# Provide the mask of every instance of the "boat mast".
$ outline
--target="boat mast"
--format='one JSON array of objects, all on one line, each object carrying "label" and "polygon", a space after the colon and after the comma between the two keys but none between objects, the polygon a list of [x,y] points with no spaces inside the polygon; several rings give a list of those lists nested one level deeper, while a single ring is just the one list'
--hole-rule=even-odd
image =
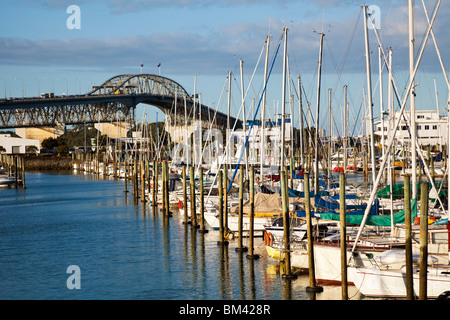
[{"label": "boat mast", "polygon": [[[184,136],[186,146],[186,150],[184,151],[183,152],[183,156],[187,163],[187,167],[189,167],[190,163],[190,145],[188,137],[188,129],[187,125],[188,121],[187,112],[187,106],[186,95],[184,95],[184,105],[185,117],[184,121],[185,127],[185,138]],[[156,129],[157,131],[157,127],[156,125]]]},{"label": "boat mast", "polygon": [[286,93],[286,79],[287,57],[287,33],[288,29],[286,27],[283,29],[284,37],[284,48],[283,65],[283,69],[282,92],[282,110],[281,133],[281,160],[280,175],[283,174],[284,169],[285,145],[285,105],[286,101],[285,97]]},{"label": "boat mast", "polygon": [[[447,154],[448,158],[447,163],[447,168],[450,164],[450,154],[449,150],[450,142],[450,90],[449,92],[447,104],[448,114],[448,120],[447,139]],[[450,217],[450,213],[449,215],[450,209],[450,197],[448,197],[448,202],[447,219]],[[447,184],[449,184],[450,182],[450,170],[447,169],[447,172],[448,170]],[[448,255],[449,261],[449,265],[450,263],[450,249]]]},{"label": "boat mast", "polygon": [[[244,136],[245,138],[247,134],[246,131],[246,121],[245,102],[244,84],[243,73],[243,61],[244,60],[240,59],[240,70],[241,90],[242,107],[243,115],[243,128]],[[245,150],[244,149],[244,154],[246,166],[246,172],[250,171],[249,170],[248,165],[248,161],[247,148],[245,144],[243,146]]]},{"label": "boat mast", "polygon": [[347,133],[348,129],[347,128],[347,112],[348,114],[347,106],[348,102],[347,101],[347,85],[344,85],[344,128],[343,133],[344,141],[343,166],[343,172],[346,173],[347,171],[347,139],[348,141]]},{"label": "boat mast", "polygon": [[304,128],[303,115],[302,100],[301,81],[300,74],[298,77],[299,102],[299,110],[300,130],[300,165],[302,169],[304,169],[303,152],[303,132]]},{"label": "boat mast", "polygon": [[266,148],[265,143],[266,143],[265,132],[265,125],[266,93],[267,79],[268,67],[269,45],[270,41],[270,37],[268,34],[266,41],[266,54],[265,58],[264,81],[264,88],[262,105],[261,120],[260,151],[260,180],[262,181],[263,174],[263,170],[265,159],[265,152]]},{"label": "boat mast", "polygon": [[414,34],[414,21],[413,0],[408,0],[409,20],[409,63],[411,80],[413,84],[412,89],[410,93],[410,118],[411,140],[411,158],[412,162],[411,166],[412,172],[412,200],[417,199],[417,167],[416,136],[415,95],[415,87],[413,74],[414,70],[414,41],[415,43]]},{"label": "boat mast", "polygon": [[327,171],[328,183],[328,190],[332,189],[331,188],[331,170],[332,170],[331,166],[332,164],[331,159],[332,153],[331,149],[332,143],[331,139],[332,135],[331,133],[332,131],[332,123],[331,119],[332,103],[331,104],[332,98],[331,100],[332,94],[332,88],[329,88],[329,111],[328,109],[329,117],[329,132],[328,151]]},{"label": "boat mast", "polygon": [[[400,106],[399,117],[395,119],[395,123],[393,127],[392,126],[393,134],[389,138],[387,145],[387,148],[390,149],[393,144],[395,133],[400,123],[401,118],[406,106],[407,99],[411,91],[413,86],[413,82],[412,80],[417,72],[419,64],[422,58],[423,52],[436,17],[436,15],[440,5],[440,0],[439,0],[434,10],[431,21],[428,26],[426,36],[424,40],[421,45],[421,48],[418,53],[418,57],[414,68],[412,76],[409,81],[406,91],[405,96],[402,101]],[[351,251],[353,253],[356,248],[358,241],[366,222],[374,200],[376,196],[377,191],[377,187],[379,183],[381,178],[381,174],[378,174],[374,185],[369,198],[367,202],[367,206],[365,210],[363,219],[361,223]],[[382,162],[380,166],[380,171],[384,170],[387,160],[386,156],[382,158]],[[450,108],[450,95],[448,103]],[[449,132],[450,137],[450,129]]]},{"label": "boat mast", "polygon": [[319,122],[320,100],[320,92],[321,78],[322,60],[322,56],[323,40],[324,34],[323,32],[319,35],[321,35],[320,42],[319,56],[318,69],[318,75],[317,98],[316,115],[315,144],[315,169],[314,167],[315,174],[314,172],[315,182],[314,184],[316,195],[319,190],[319,176],[318,159],[319,155],[318,154],[319,146],[318,142],[319,128]]},{"label": "boat mast", "polygon": [[375,148],[374,134],[373,123],[374,118],[373,117],[373,110],[372,87],[371,78],[370,55],[369,43],[368,30],[367,17],[368,15],[367,10],[367,6],[363,6],[364,16],[365,41],[366,61],[366,66],[367,86],[368,90],[367,95],[367,104],[369,108],[369,113],[370,133],[369,131],[371,142],[370,146],[371,148],[371,154],[372,176],[372,181],[375,185],[376,175]]},{"label": "boat mast", "polygon": [[[230,140],[231,130],[230,123],[231,95],[231,78],[232,74],[231,71],[228,71],[228,82],[227,101],[227,141],[226,139],[227,143],[232,143]],[[227,152],[226,159],[226,164],[224,165],[229,165],[230,163],[230,152]]]},{"label": "boat mast", "polygon": [[384,123],[384,116],[383,95],[383,89],[382,72],[383,68],[382,67],[382,50],[381,46],[378,47],[379,55],[379,78],[380,98],[380,110],[381,130],[381,136],[382,156],[384,156],[385,152],[385,148]]},{"label": "boat mast", "polygon": [[438,121],[438,127],[439,145],[439,149],[442,153],[442,143],[441,126],[440,116],[439,107],[438,94],[436,84],[436,80],[434,77],[433,82],[434,80],[435,96],[436,102],[436,106]]},{"label": "boat mast", "polygon": [[192,156],[193,158],[192,165],[194,166],[196,165],[198,160],[197,157],[197,152],[196,133],[196,123],[195,119],[196,119],[195,115],[196,105],[196,89],[197,75],[195,75],[194,80],[194,85],[193,104],[193,110],[192,114],[193,126],[194,131],[193,132],[193,152]]}]

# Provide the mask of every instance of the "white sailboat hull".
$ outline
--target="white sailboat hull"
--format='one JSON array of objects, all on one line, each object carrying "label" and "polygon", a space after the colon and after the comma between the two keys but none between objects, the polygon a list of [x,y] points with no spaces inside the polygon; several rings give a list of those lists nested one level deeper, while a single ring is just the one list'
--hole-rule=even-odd
[{"label": "white sailboat hull", "polygon": [[[355,285],[362,294],[369,297],[381,297],[402,298],[406,297],[406,274],[404,269],[394,270],[382,270],[378,267],[364,268],[357,268],[352,267],[348,268],[349,277],[351,277]],[[429,271],[427,277],[427,298],[435,298],[446,291],[450,289],[450,265],[439,268],[435,268],[429,267]],[[413,286],[415,295],[419,295],[419,277],[418,272],[413,272]]]},{"label": "white sailboat hull", "polygon": [[[220,226],[218,211],[214,209],[209,209],[211,210],[206,211],[204,215],[205,220],[211,228],[215,230],[219,230]],[[264,231],[266,226],[271,224],[271,217],[254,217],[254,233],[257,233],[261,235]],[[234,215],[228,215],[228,227],[229,231],[234,232],[239,232],[239,216],[232,214]],[[248,233],[250,229],[250,219],[247,215],[247,217],[243,217],[243,225],[242,227],[243,231]]]}]

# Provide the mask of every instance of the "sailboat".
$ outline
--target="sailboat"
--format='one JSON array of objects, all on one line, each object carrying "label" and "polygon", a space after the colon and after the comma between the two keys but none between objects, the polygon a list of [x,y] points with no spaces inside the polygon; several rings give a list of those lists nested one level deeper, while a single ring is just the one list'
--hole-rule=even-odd
[{"label": "sailboat", "polygon": [[[403,298],[407,297],[406,280],[405,255],[405,250],[389,250],[384,252],[374,259],[370,259],[372,266],[363,268],[349,267],[348,270],[349,276],[359,291],[364,295],[368,297],[378,297]],[[436,298],[446,291],[450,289],[450,265],[446,264],[437,264],[438,258],[428,255],[427,278],[427,298]],[[416,295],[418,295],[419,289],[419,279],[418,254],[413,254],[413,289]]]}]

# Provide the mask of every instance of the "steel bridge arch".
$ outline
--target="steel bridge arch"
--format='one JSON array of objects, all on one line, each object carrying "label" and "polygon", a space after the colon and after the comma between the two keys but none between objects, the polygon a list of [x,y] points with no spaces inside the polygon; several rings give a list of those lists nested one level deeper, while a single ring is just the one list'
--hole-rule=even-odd
[{"label": "steel bridge arch", "polygon": [[[90,92],[81,95],[32,97],[0,99],[0,129],[7,128],[35,127],[44,126],[54,126],[58,123],[73,124],[86,123],[109,122],[119,118],[124,119],[129,116],[138,104],[142,103],[154,106],[170,116],[170,120],[177,122],[175,118],[184,118],[184,114],[174,116],[171,112],[175,104],[182,110],[186,106],[190,113],[200,111],[202,119],[207,121],[215,118],[218,125],[223,127],[227,122],[227,114],[219,112],[199,103],[178,83],[168,78],[151,74],[123,74],[112,77],[99,86],[94,86]],[[236,119],[238,123],[237,127],[241,127],[241,121],[233,117],[229,117],[232,124]]]},{"label": "steel bridge arch", "polygon": [[122,75],[114,76],[107,80],[101,86],[94,86],[90,92],[86,94],[87,96],[96,95],[121,94],[147,94],[171,97],[186,97],[187,99],[191,99],[191,97],[185,89],[178,83],[168,78],[157,75],[149,74],[124,74]]}]

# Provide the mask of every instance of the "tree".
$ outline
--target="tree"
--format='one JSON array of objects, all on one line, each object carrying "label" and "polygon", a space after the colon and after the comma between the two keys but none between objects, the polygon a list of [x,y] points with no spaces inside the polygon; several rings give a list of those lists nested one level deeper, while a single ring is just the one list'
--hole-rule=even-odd
[{"label": "tree", "polygon": [[53,138],[47,138],[42,141],[42,147],[46,149],[53,149],[57,147],[58,146],[58,142],[57,139]]},{"label": "tree", "polygon": [[56,152],[60,155],[64,155],[68,154],[69,150],[69,146],[67,144],[63,144],[56,147]]}]

